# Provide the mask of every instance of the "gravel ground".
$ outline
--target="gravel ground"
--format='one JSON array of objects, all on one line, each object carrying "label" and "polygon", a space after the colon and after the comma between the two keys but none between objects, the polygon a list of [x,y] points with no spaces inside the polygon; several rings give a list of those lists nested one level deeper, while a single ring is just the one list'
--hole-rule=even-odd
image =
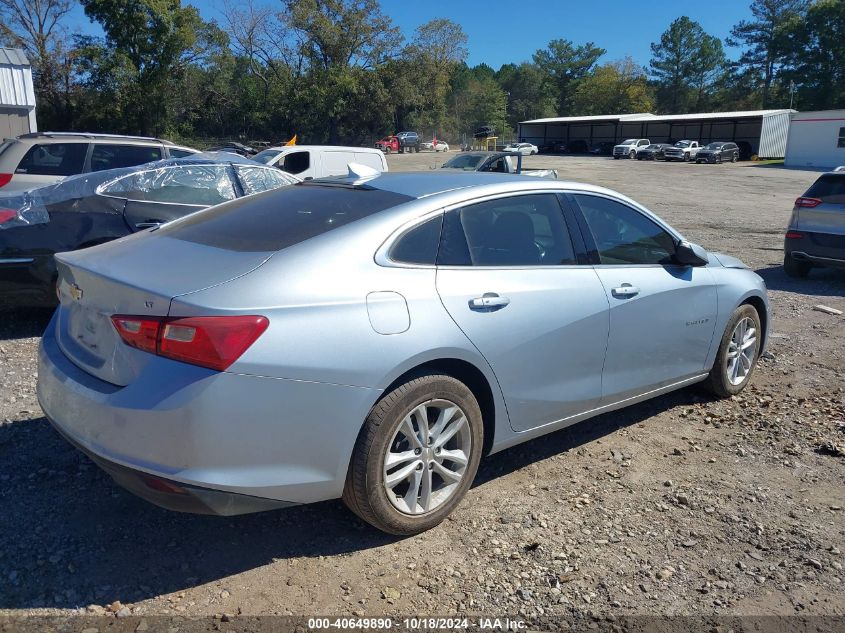
[{"label": "gravel ground", "polygon": [[[845,318],[812,310],[819,302],[845,311],[845,272],[815,271],[804,281],[787,280],[781,269],[781,242],[792,201],[816,178],[816,173],[743,165],[703,166],[540,156],[528,158],[525,165],[559,168],[561,177],[604,185],[625,193],[654,210],[692,240],[743,259],[767,281],[774,311],[770,355],[762,361],[750,387],[740,396],[716,402],[697,389],[687,389],[583,423],[484,460],[476,484],[456,513],[439,528],[408,540],[384,536],[359,521],[338,502],[233,518],[182,515],[159,509],[129,495],[55,434],[43,417],[35,397],[37,337],[50,316],[41,310],[0,313],[0,616],[94,614],[191,616],[233,614],[435,615],[468,614],[535,618],[568,616],[619,617],[636,614],[689,615],[845,615],[845,498]],[[389,156],[391,170],[422,169],[444,160],[439,154]]]}]

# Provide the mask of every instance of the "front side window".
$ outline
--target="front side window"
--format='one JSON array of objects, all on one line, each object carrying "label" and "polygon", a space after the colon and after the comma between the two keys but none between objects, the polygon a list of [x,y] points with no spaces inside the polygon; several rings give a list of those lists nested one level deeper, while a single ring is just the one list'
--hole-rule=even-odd
[{"label": "front side window", "polygon": [[96,144],[92,150],[91,159],[91,171],[98,171],[117,168],[130,167],[162,159],[162,148],[155,146],[131,145]]},{"label": "front side window", "polygon": [[601,265],[671,264],[676,249],[675,242],[671,235],[646,216],[629,206],[604,197],[576,193],[575,197],[582,211],[596,244]]},{"label": "front side window", "polygon": [[58,176],[67,176],[82,173],[88,147],[88,143],[56,143],[52,144],[35,144],[26,153],[16,169],[16,173],[22,174]]},{"label": "front side window", "polygon": [[249,165],[233,165],[237,174],[245,194],[248,195],[274,189],[297,182],[296,179],[275,168],[251,166]]},{"label": "front side window", "polygon": [[310,151],[299,151],[297,152],[292,152],[284,156],[282,164],[278,165],[282,170],[292,174],[298,174],[307,170],[310,166]]},{"label": "front side window", "polygon": [[100,190],[102,194],[131,200],[151,202],[205,206],[211,206],[236,198],[234,188],[225,166],[205,165],[187,165],[148,170],[134,173],[107,184]]},{"label": "front side window", "polygon": [[838,142],[837,147],[840,148],[845,148],[845,127],[843,127],[839,128]]},{"label": "front side window", "polygon": [[561,208],[554,194],[534,194],[497,199],[468,206],[448,212],[445,216],[438,259],[438,265],[469,266],[551,266],[576,264],[575,256],[570,237],[563,218]]}]

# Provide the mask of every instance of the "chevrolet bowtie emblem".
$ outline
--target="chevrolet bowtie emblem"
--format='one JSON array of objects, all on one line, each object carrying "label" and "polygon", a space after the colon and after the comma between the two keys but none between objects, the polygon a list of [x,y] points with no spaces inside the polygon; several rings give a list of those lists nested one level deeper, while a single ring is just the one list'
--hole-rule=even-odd
[{"label": "chevrolet bowtie emblem", "polygon": [[70,285],[69,292],[70,296],[76,301],[80,301],[84,294],[82,289],[75,283]]}]

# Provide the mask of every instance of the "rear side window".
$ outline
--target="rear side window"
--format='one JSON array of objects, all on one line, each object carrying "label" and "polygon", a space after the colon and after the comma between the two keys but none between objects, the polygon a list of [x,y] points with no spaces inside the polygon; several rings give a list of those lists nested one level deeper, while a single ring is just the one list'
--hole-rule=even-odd
[{"label": "rear side window", "polygon": [[576,264],[575,255],[557,198],[552,194],[534,194],[506,197],[472,205],[446,213],[438,258],[438,265],[461,266],[551,266]]},{"label": "rear side window", "polygon": [[839,128],[838,142],[837,147],[840,148],[845,148],[845,127],[843,127]]},{"label": "rear side window", "polygon": [[163,168],[138,172],[119,179],[103,187],[100,192],[106,195],[140,201],[203,206],[210,206],[236,198],[234,188],[225,166],[187,165],[186,166]]},{"label": "rear side window", "polygon": [[158,233],[174,238],[228,250],[253,252],[281,250],[389,208],[411,201],[411,197],[383,190],[326,185],[297,184],[258,196],[242,198],[162,227]]},{"label": "rear side window", "polygon": [[57,143],[53,144],[35,144],[26,153],[16,169],[16,173],[23,174],[59,176],[67,176],[82,173],[88,147],[88,143]]},{"label": "rear side window", "polygon": [[234,167],[246,196],[277,188],[297,182],[297,180],[291,176],[286,174],[275,168],[258,167],[246,165],[235,165]]},{"label": "rear side window", "polygon": [[196,153],[192,151],[174,148],[170,148],[169,153],[170,157],[175,158],[181,158],[191,156]]},{"label": "rear side window", "polygon": [[154,146],[102,144],[95,144],[91,157],[91,171],[98,171],[115,168],[130,167],[162,159],[162,148]]},{"label": "rear side window", "polygon": [[816,198],[828,203],[845,204],[845,174],[826,174],[819,178],[804,195],[804,197]]},{"label": "rear side window", "polygon": [[442,214],[425,222],[409,231],[396,242],[391,249],[389,255],[393,261],[401,263],[429,265],[435,264],[441,234]]}]

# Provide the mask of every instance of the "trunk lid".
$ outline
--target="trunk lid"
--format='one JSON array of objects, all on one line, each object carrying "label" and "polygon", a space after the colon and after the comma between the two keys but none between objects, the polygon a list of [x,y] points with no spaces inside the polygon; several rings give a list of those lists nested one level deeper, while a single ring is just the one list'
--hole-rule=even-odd
[{"label": "trunk lid", "polygon": [[271,256],[272,252],[243,252],[226,250],[145,232],[91,248],[55,255],[59,274],[58,289],[61,301],[56,322],[56,338],[64,354],[76,365],[99,379],[121,386],[129,385],[155,356],[124,344],[111,322],[111,316],[117,314],[167,316],[173,297],[220,284],[248,273],[262,265]]}]

